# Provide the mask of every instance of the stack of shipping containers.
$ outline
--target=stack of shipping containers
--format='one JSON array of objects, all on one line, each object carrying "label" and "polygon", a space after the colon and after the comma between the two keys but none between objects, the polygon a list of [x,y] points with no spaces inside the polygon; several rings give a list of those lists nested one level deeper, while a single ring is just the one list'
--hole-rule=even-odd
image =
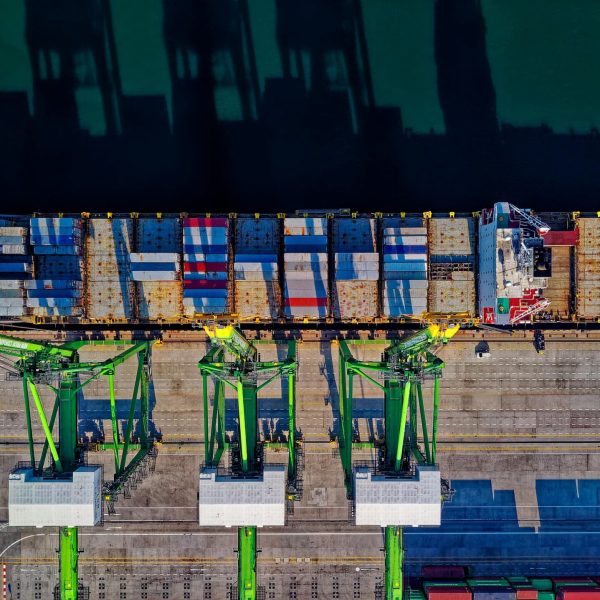
[{"label": "stack of shipping containers", "polygon": [[236,221],[234,274],[235,282],[235,312],[242,318],[251,318],[274,319],[278,318],[281,302],[278,262],[280,236],[278,220],[273,218],[241,218]]},{"label": "stack of shipping containers", "polygon": [[172,320],[178,318],[182,312],[180,253],[181,243],[179,218],[142,218],[137,221],[136,240],[136,253],[131,253],[131,274],[136,287],[137,307],[138,318],[145,320]]},{"label": "stack of shipping containers", "polygon": [[579,237],[576,249],[576,311],[579,319],[596,319],[600,317],[600,218],[578,218],[577,223]]},{"label": "stack of shipping containers", "polygon": [[0,317],[22,317],[25,313],[24,282],[31,277],[31,259],[27,254],[27,227],[9,220],[0,220]]},{"label": "stack of shipping containers", "polygon": [[87,287],[86,292],[88,317],[99,321],[129,320],[134,319],[134,291],[130,273],[130,256],[133,238],[133,220],[126,218],[94,218],[88,220],[87,251],[86,255]]},{"label": "stack of shipping containers", "polygon": [[183,224],[183,249],[184,253],[183,266],[184,285],[183,296],[184,314],[191,318],[196,314],[222,314],[228,312],[228,275],[229,231],[227,218],[185,218]]},{"label": "stack of shipping containers", "polygon": [[333,294],[333,318],[344,320],[371,319],[377,316],[378,312],[377,300],[378,296],[379,266],[379,255],[376,251],[375,232],[375,223],[373,219],[362,218],[350,219],[339,218],[334,220],[333,227],[333,244],[335,267],[334,276],[335,280]]},{"label": "stack of shipping containers", "polygon": [[294,318],[326,318],[328,311],[328,242],[327,219],[323,218],[285,218],[284,223],[284,301],[285,315]]},{"label": "stack of shipping containers", "polygon": [[429,290],[429,311],[436,313],[469,313],[475,316],[475,276],[474,272],[475,258],[475,223],[473,218],[434,218],[429,221],[429,271],[430,275]]},{"label": "stack of shipping containers", "polygon": [[383,315],[392,318],[410,315],[418,315],[427,311],[427,230],[421,218],[384,218],[383,223]]},{"label": "stack of shipping containers", "polygon": [[25,283],[27,290],[27,306],[35,317],[79,317],[83,315],[82,280],[82,244],[83,234],[81,218],[31,218],[30,223],[30,241],[37,260],[36,278]]}]

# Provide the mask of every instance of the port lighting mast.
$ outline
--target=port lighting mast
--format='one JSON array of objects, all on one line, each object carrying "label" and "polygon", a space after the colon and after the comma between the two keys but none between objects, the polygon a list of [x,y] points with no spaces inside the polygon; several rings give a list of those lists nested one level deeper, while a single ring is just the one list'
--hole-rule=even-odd
[{"label": "port lighting mast", "polygon": [[[403,593],[403,526],[440,525],[442,482],[436,464],[437,425],[439,401],[439,380],[445,363],[432,352],[434,348],[447,343],[459,329],[459,325],[442,328],[438,325],[431,325],[425,329],[393,343],[384,350],[381,361],[360,361],[354,358],[347,341],[340,340],[339,370],[340,374],[340,411],[341,415],[340,452],[349,496],[353,499],[357,525],[381,525],[385,532],[385,600],[401,600]],[[353,470],[352,449],[354,440],[352,412],[353,402],[353,383],[356,375],[369,381],[384,393],[385,438],[380,442],[366,444],[379,449],[375,470],[358,467]],[[425,379],[433,379],[433,401],[431,427],[428,428],[422,384]],[[420,422],[424,453],[418,444]],[[372,498],[378,498],[379,506]]]},{"label": "port lighting mast", "polygon": [[[109,504],[114,501],[128,479],[155,451],[148,433],[148,406],[150,341],[130,342],[119,340],[77,341],[55,344],[0,335],[0,354],[14,360],[0,359],[0,364],[11,376],[21,379],[28,436],[29,462],[28,467],[17,467],[9,477],[9,525],[44,526],[59,525],[59,584],[53,595],[56,600],[76,600],[84,594],[78,580],[78,525],[96,525],[102,518],[102,493]],[[78,437],[78,395],[86,385],[104,376],[108,383],[113,436],[113,442],[102,445],[104,449],[113,449],[115,464],[114,482],[106,483],[102,491],[101,467],[85,467],[83,446]],[[137,357],[138,365],[125,436],[120,440],[116,415],[115,374],[117,367],[132,357]],[[79,352],[84,346],[105,345],[129,345],[127,349],[104,361],[80,362]],[[57,501],[54,511],[60,523],[48,522],[49,517],[27,507],[27,497],[43,490]],[[36,456],[32,420],[31,399],[35,407],[45,438],[39,461]],[[45,412],[40,386],[45,386],[55,395],[50,419]],[[131,444],[135,411],[138,395],[140,404],[139,443]],[[73,505],[64,500],[65,493],[70,497],[78,496],[78,516],[73,516]],[[78,486],[84,487],[83,492],[71,492],[78,476]],[[54,425],[58,417],[58,438],[55,442]],[[137,448],[137,453],[127,462],[128,452]],[[56,498],[53,493],[60,485]],[[48,451],[51,458],[46,465]]]},{"label": "port lighting mast", "polygon": [[[296,341],[287,342],[287,357],[281,361],[261,362],[256,346],[234,327],[214,325],[204,327],[212,343],[210,350],[198,364],[202,377],[203,404],[204,410],[205,474],[214,470],[215,476],[211,482],[206,482],[201,472],[200,489],[200,524],[203,524],[203,484],[213,485],[213,489],[223,485],[237,485],[236,492],[243,501],[246,490],[252,485],[255,492],[263,493],[260,489],[264,477],[266,481],[268,467],[263,464],[263,448],[265,444],[259,439],[258,424],[258,392],[279,378],[287,378],[289,431],[287,439],[288,458],[286,482],[284,471],[280,471],[282,487],[281,502],[269,505],[269,516],[275,516],[274,520],[263,522],[262,525],[283,525],[285,521],[285,502],[295,499],[298,477],[295,385],[297,372]],[[213,520],[204,524],[238,526],[238,600],[255,600],[257,596],[256,557],[256,545],[257,523],[246,522],[253,516],[242,517],[245,507],[240,506],[225,517],[227,521],[222,523]],[[237,439],[228,442],[225,430],[225,385],[236,391],[237,400]],[[224,451],[228,447],[231,451],[231,477],[216,477],[216,471]],[[209,377],[214,378],[214,397],[210,414],[208,384]],[[218,512],[227,514],[227,509],[223,508]]]}]

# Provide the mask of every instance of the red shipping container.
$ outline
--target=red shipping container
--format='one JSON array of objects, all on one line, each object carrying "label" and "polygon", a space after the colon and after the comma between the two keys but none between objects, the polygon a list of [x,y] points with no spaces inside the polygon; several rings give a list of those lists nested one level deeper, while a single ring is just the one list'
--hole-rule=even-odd
[{"label": "red shipping container", "polygon": [[544,246],[574,246],[578,243],[579,235],[578,229],[570,231],[550,231],[542,236],[544,241]]},{"label": "red shipping container", "polygon": [[228,282],[219,280],[184,280],[184,288],[191,289],[227,289]]},{"label": "red shipping container", "polygon": [[188,262],[184,262],[184,273],[205,272],[227,272],[227,263],[219,262],[196,262],[192,263]]},{"label": "red shipping container", "polygon": [[452,586],[448,587],[438,586],[434,586],[427,589],[427,600],[472,600],[472,592],[466,587],[462,587]]},{"label": "red shipping container", "polygon": [[560,592],[556,595],[559,600],[600,600],[600,587],[590,588],[591,587],[573,586],[567,586],[561,588]]},{"label": "red shipping container", "polygon": [[421,577],[424,579],[463,579],[466,575],[464,567],[451,565],[427,565],[422,567],[421,572]]},{"label": "red shipping container", "polygon": [[538,600],[538,590],[532,587],[530,588],[520,588],[516,589],[516,596],[517,600]]},{"label": "red shipping container", "polygon": [[285,305],[289,307],[325,307],[327,304],[327,298],[286,298]]},{"label": "red shipping container", "polygon": [[184,218],[183,223],[184,227],[223,227],[228,225],[228,218]]}]

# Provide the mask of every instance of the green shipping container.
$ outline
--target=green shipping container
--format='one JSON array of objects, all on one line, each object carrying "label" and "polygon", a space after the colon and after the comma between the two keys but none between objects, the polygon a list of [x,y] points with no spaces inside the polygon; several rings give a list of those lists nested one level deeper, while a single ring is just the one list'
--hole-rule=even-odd
[{"label": "green shipping container", "polygon": [[554,592],[548,591],[539,591],[538,594],[538,600],[555,600],[555,596]]},{"label": "green shipping container", "polygon": [[530,583],[528,578],[526,577],[508,577],[507,579],[509,583],[514,584],[519,584],[523,583],[524,584],[528,584]]},{"label": "green shipping container", "polygon": [[408,591],[408,599],[411,600],[425,600],[425,595],[423,591],[422,590],[410,588]]},{"label": "green shipping container", "polygon": [[553,587],[552,580],[544,578],[532,578],[530,581],[533,586],[539,591],[552,591]]}]

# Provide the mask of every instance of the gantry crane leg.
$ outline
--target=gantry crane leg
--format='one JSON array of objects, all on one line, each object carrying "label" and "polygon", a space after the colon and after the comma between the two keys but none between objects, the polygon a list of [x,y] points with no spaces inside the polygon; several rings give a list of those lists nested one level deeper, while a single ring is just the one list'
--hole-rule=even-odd
[{"label": "gantry crane leg", "polygon": [[77,600],[78,596],[78,529],[75,527],[62,527],[59,531],[59,549],[60,561],[59,588],[61,600]]},{"label": "gantry crane leg", "polygon": [[385,600],[402,600],[403,594],[403,564],[404,558],[403,535],[403,531],[401,527],[390,527],[385,527]]},{"label": "gantry crane leg", "polygon": [[257,550],[256,543],[257,527],[240,527],[238,530],[238,600],[256,600],[257,596],[257,585],[256,556]]}]

